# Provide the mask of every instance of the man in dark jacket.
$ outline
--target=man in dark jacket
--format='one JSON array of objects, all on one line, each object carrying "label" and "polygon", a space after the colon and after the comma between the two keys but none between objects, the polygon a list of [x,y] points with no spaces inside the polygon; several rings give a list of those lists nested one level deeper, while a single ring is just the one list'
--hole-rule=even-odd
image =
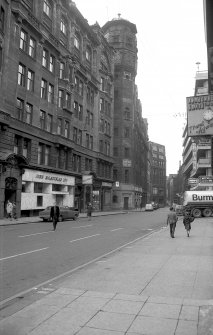
[{"label": "man in dark jacket", "polygon": [[170,211],[167,218],[167,226],[169,223],[170,227],[170,235],[173,239],[174,238],[174,234],[176,226],[176,222],[178,221],[178,218],[173,208],[174,207],[170,207]]},{"label": "man in dark jacket", "polygon": [[58,207],[56,203],[55,205],[51,207],[50,214],[51,219],[52,217],[53,223],[53,228],[54,232],[56,230],[56,226],[59,219],[60,213],[59,207]]}]

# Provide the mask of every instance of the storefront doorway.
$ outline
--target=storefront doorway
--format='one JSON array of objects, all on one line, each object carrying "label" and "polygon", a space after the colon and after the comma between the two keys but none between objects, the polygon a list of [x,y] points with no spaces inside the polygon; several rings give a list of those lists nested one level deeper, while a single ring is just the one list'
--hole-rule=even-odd
[{"label": "storefront doorway", "polygon": [[17,179],[12,177],[9,177],[5,179],[5,193],[4,210],[4,216],[6,216],[6,204],[8,201],[8,200],[13,203],[14,202],[16,202],[16,198],[17,184]]},{"label": "storefront doorway", "polygon": [[128,210],[129,208],[129,197],[124,197],[124,210]]}]

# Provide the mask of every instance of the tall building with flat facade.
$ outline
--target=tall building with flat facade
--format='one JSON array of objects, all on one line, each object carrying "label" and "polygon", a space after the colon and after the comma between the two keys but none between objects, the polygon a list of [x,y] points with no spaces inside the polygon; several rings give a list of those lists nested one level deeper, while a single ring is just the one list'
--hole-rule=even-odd
[{"label": "tall building with flat facade", "polygon": [[118,18],[107,22],[102,28],[104,35],[108,42],[116,51],[115,57],[114,78],[114,146],[113,153],[115,162],[113,172],[113,176],[115,184],[113,192],[113,207],[126,209],[139,207],[141,204],[146,202],[147,190],[147,167],[148,145],[147,124],[146,120],[142,118],[142,108],[140,100],[138,98],[137,86],[135,84],[135,78],[137,74],[137,42],[136,38],[137,30],[135,24],[123,19],[119,16]]},{"label": "tall building with flat facade", "polygon": [[18,215],[38,215],[39,210],[51,205],[56,201],[59,205],[77,207],[82,211],[86,209],[88,201],[92,201],[96,210],[108,209],[112,207],[113,165],[112,145],[113,119],[113,79],[114,67],[113,62],[114,52],[99,28],[90,26],[72,1],[43,0],[39,1],[27,0],[0,0],[0,219],[5,215],[5,205],[8,199],[16,202]]},{"label": "tall building with flat facade", "polygon": [[150,151],[150,155],[151,163],[150,161],[151,168],[150,166],[151,172],[151,191],[150,200],[153,202],[158,203],[160,207],[164,207],[166,204],[166,157],[165,146],[154,142],[149,141]]}]

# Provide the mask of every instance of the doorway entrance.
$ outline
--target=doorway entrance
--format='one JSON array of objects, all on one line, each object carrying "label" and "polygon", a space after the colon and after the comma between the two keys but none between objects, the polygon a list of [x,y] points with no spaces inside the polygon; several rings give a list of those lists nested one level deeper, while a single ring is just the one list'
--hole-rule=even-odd
[{"label": "doorway entrance", "polygon": [[6,204],[8,200],[13,203],[14,201],[16,204],[16,199],[17,183],[17,179],[12,177],[9,177],[5,179],[5,190],[4,207],[4,216],[6,216]]},{"label": "doorway entrance", "polygon": [[129,208],[128,204],[129,202],[129,197],[124,197],[124,210],[128,210]]}]

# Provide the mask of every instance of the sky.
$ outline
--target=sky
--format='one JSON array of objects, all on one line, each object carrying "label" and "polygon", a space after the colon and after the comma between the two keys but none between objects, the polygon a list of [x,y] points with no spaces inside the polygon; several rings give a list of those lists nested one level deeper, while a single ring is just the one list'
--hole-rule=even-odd
[{"label": "sky", "polygon": [[167,164],[167,175],[177,173],[179,168],[179,164],[182,163],[183,140],[182,136],[184,127],[186,123],[186,97],[194,96],[195,79],[196,71],[207,71],[207,55],[205,39],[203,11],[203,0],[127,0],[74,0],[78,9],[91,26],[97,21],[101,26],[121,14],[121,18],[125,19],[135,24],[137,28],[138,66],[137,70],[136,83],[138,87],[138,96],[142,104],[142,116],[148,120],[148,135],[150,141],[165,145]]}]

